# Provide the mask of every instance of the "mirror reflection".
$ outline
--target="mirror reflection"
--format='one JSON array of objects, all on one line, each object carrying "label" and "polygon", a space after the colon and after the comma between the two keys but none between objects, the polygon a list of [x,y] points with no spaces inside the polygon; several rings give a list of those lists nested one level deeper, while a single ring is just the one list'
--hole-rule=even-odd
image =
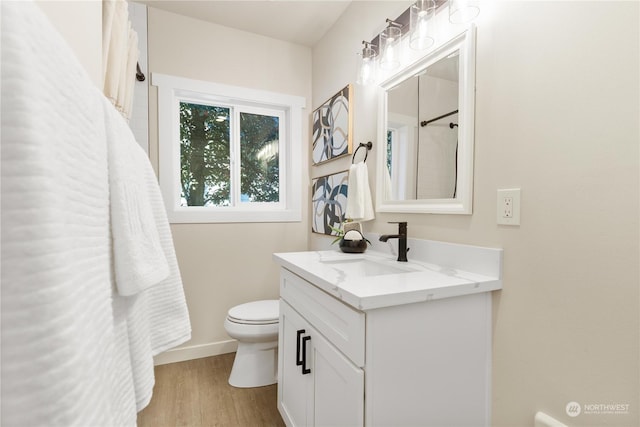
[{"label": "mirror reflection", "polygon": [[457,190],[458,147],[459,71],[459,51],[457,50],[387,91],[386,165],[388,174],[387,198],[393,200],[446,199],[455,199]]}]

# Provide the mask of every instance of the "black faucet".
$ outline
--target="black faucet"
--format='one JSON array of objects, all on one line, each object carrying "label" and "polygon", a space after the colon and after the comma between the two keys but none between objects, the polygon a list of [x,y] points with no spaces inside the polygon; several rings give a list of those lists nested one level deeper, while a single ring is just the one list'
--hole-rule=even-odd
[{"label": "black faucet", "polygon": [[409,249],[407,247],[407,222],[388,222],[391,223],[398,223],[398,234],[390,235],[381,235],[379,240],[383,242],[387,242],[391,238],[398,238],[398,256],[397,261],[402,262],[407,262],[407,253]]}]

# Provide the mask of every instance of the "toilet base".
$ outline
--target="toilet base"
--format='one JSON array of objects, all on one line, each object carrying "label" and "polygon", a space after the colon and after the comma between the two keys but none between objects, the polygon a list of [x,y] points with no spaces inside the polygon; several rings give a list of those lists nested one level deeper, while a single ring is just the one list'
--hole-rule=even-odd
[{"label": "toilet base", "polygon": [[229,384],[234,387],[243,388],[260,387],[275,384],[277,381],[277,341],[270,342],[257,342],[253,343],[239,342],[235,358],[229,379]]}]

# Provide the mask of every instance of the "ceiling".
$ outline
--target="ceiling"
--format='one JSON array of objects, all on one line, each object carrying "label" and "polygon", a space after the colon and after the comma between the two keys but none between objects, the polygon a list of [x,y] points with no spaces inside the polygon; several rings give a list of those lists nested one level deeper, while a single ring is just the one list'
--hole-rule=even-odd
[{"label": "ceiling", "polygon": [[237,0],[233,1],[221,0],[136,0],[149,6],[178,14],[203,20],[217,24],[307,46],[314,46],[337,20],[351,2],[351,0],[267,0],[257,1]]}]

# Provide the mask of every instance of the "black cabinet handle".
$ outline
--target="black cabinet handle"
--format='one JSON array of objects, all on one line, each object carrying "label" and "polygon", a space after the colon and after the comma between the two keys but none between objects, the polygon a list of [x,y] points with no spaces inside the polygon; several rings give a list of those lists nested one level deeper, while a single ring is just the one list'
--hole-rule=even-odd
[{"label": "black cabinet handle", "polygon": [[306,367],[306,361],[307,363],[306,356],[306,342],[311,340],[311,336],[306,336],[302,338],[302,373],[303,375],[311,373],[311,369]]},{"label": "black cabinet handle", "polygon": [[297,330],[296,354],[296,366],[300,366],[303,364],[303,360],[301,357],[301,335],[305,333],[305,329]]}]

